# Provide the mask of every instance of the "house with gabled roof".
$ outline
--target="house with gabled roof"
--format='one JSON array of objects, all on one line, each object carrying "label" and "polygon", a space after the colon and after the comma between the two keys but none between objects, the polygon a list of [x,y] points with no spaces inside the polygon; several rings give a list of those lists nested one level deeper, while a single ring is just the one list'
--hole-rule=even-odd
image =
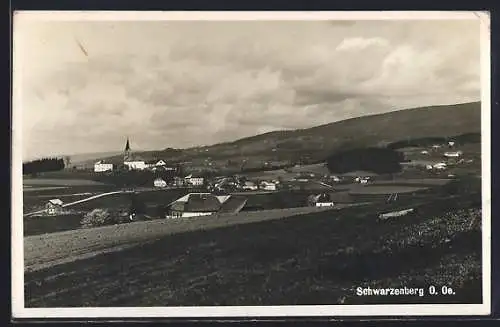
[{"label": "house with gabled roof", "polygon": [[168,211],[167,218],[185,218],[201,216],[206,216],[214,214],[224,208],[224,204],[231,199],[231,195],[222,195],[218,196],[211,193],[189,193],[168,205]]},{"label": "house with gabled roof", "polygon": [[62,210],[63,205],[63,201],[57,198],[56,199],[52,199],[47,202],[46,206],[46,210],[47,214],[52,215],[54,215],[60,213]]}]

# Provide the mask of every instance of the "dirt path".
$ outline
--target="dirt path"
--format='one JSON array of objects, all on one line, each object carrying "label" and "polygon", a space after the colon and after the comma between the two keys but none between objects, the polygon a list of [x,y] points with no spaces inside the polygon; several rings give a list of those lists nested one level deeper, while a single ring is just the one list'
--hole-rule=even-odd
[{"label": "dirt path", "polygon": [[[113,192],[108,192],[95,195],[89,197],[84,199],[79,200],[69,203],[63,204],[62,207],[66,208],[74,205],[90,201],[99,198],[111,195],[123,193],[127,193],[127,191],[111,191]],[[37,211],[25,214],[24,213],[24,217],[30,216],[41,213],[45,212],[45,208]]]},{"label": "dirt path", "polygon": [[328,208],[303,207],[299,208],[280,209],[250,212],[241,212],[237,214],[225,214],[174,220],[157,220],[93,228],[30,236],[24,237],[24,260],[26,272],[34,271],[64,263],[86,258],[102,253],[119,250],[134,244],[152,241],[166,235],[185,232],[210,229],[238,224],[244,224],[268,220],[279,219],[308,213],[336,209]]}]

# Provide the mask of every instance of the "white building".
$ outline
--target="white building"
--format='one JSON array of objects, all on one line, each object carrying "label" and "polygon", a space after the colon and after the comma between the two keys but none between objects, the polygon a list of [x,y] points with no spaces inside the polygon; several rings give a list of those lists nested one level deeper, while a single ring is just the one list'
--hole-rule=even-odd
[{"label": "white building", "polygon": [[105,163],[101,161],[99,161],[94,164],[94,172],[101,172],[112,171],[113,169],[113,164],[109,163]]},{"label": "white building", "polygon": [[246,181],[243,186],[242,185],[243,190],[249,190],[253,191],[258,189],[258,187],[255,183],[250,181]]},{"label": "white building", "polygon": [[275,191],[277,188],[275,183],[264,181],[263,180],[260,184],[260,188],[264,190],[271,191]]},{"label": "white building", "polygon": [[204,178],[202,177],[196,177],[192,175],[189,175],[185,177],[185,179],[186,183],[190,184],[194,186],[202,186],[204,183]]},{"label": "white building", "polygon": [[439,170],[443,170],[447,168],[447,167],[446,163],[438,163],[434,165],[433,164],[433,168]]},{"label": "white building", "polygon": [[357,182],[363,184],[367,184],[369,182],[370,178],[371,177],[360,176],[355,178],[355,182]]},{"label": "white building", "polygon": [[46,210],[47,214],[54,215],[58,213],[62,210],[63,202],[62,200],[58,199],[50,199],[46,205]]},{"label": "white building", "polygon": [[462,155],[462,151],[456,151],[454,152],[445,152],[444,155],[446,157],[460,157]]},{"label": "white building", "polygon": [[144,170],[149,167],[147,165],[144,160],[138,160],[136,161],[125,161],[124,164],[128,169],[133,170]]},{"label": "white building", "polygon": [[162,188],[167,186],[167,185],[166,181],[160,178],[156,178],[154,181],[154,186],[157,187]]},{"label": "white building", "polygon": [[224,196],[217,196],[210,193],[190,193],[169,204],[170,209],[167,218],[185,218],[211,215],[218,212],[222,209],[222,205],[232,197],[228,195]]}]

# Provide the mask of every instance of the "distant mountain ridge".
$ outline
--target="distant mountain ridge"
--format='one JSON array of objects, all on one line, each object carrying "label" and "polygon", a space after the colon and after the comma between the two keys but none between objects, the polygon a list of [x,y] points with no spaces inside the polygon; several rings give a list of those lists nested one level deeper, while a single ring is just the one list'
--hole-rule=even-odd
[{"label": "distant mountain ridge", "polygon": [[[450,105],[443,105],[401,110],[349,119],[304,129],[278,131],[270,132],[214,145],[184,149],[168,149],[157,151],[136,152],[147,160],[159,158],[176,161],[185,161],[200,160],[205,157],[214,160],[233,160],[238,161],[256,158],[263,160],[285,161],[300,156],[304,156],[319,160],[337,151],[347,149],[372,146],[382,146],[389,143],[407,139],[430,137],[449,137],[469,133],[481,133],[481,106],[480,102],[467,103]],[[105,158],[111,161],[119,161],[122,157],[119,155]]]}]

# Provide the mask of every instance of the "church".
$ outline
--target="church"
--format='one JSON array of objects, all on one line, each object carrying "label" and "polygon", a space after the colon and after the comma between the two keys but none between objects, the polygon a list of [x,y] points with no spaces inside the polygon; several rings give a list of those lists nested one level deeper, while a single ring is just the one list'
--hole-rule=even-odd
[{"label": "church", "polygon": [[141,158],[133,154],[131,150],[129,138],[127,138],[126,144],[124,152],[124,158],[123,162],[126,167],[131,170],[143,170],[148,168],[148,166],[145,161]]}]

